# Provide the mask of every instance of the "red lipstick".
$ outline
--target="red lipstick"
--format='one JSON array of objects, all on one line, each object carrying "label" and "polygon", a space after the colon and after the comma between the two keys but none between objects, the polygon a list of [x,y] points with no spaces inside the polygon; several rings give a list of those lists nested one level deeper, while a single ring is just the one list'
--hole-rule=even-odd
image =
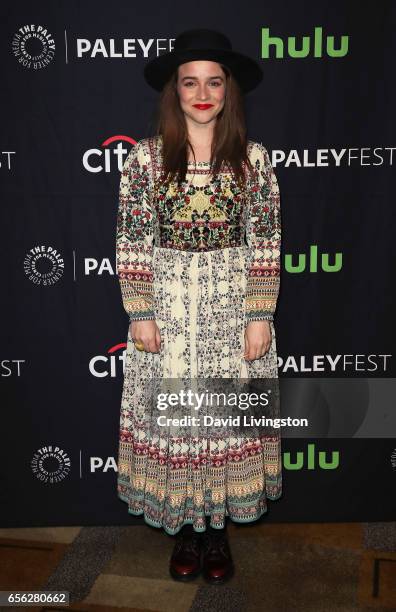
[{"label": "red lipstick", "polygon": [[213,104],[194,104],[193,106],[198,109],[201,110],[205,110],[214,106]]}]

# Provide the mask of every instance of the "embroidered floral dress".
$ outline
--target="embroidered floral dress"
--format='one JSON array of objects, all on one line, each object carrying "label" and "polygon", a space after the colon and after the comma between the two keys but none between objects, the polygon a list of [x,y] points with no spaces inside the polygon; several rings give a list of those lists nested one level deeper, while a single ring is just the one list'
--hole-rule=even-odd
[{"label": "embroidered floral dress", "polygon": [[[130,150],[121,173],[116,246],[117,270],[124,308],[131,321],[155,320],[162,336],[160,353],[137,351],[128,331],[120,422],[118,469],[118,497],[127,503],[130,514],[142,515],[147,523],[175,535],[185,523],[192,523],[196,531],[206,530],[205,516],[209,516],[212,527],[223,528],[226,516],[237,522],[252,522],[267,511],[267,499],[277,500],[282,494],[281,443],[279,429],[255,435],[241,435],[228,428],[154,427],[154,416],[159,414],[150,390],[153,380],[278,379],[275,327],[273,320],[279,290],[281,233],[279,188],[267,151],[260,143],[248,141],[248,153],[254,172],[248,175],[246,190],[242,191],[227,168],[223,167],[218,176],[211,176],[209,162],[189,163],[186,180],[180,185],[163,186],[158,179],[161,171],[161,136],[141,140]],[[261,358],[248,363],[243,357],[245,328],[248,322],[268,319],[272,337],[270,350]],[[272,416],[280,417],[278,397],[272,408]]]}]

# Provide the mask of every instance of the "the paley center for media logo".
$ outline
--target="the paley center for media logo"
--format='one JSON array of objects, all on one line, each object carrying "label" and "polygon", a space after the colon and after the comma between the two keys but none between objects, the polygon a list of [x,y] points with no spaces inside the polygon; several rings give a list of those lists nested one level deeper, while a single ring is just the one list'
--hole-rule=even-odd
[{"label": "the paley center for media logo", "polygon": [[53,285],[61,278],[64,272],[65,264],[63,257],[57,248],[52,246],[42,245],[38,245],[31,248],[26,255],[23,262],[24,270],[27,276],[34,284],[46,286]]},{"label": "the paley center for media logo", "polygon": [[55,54],[55,41],[53,36],[48,30],[46,26],[39,24],[27,24],[20,27],[13,37],[12,42],[12,51],[19,64],[25,68],[37,70],[47,67],[53,59]]},{"label": "the paley center for media logo", "polygon": [[34,454],[30,463],[33,474],[42,482],[51,484],[59,482],[66,478],[69,474],[71,467],[71,461],[67,453],[57,445],[49,445],[38,449]]}]

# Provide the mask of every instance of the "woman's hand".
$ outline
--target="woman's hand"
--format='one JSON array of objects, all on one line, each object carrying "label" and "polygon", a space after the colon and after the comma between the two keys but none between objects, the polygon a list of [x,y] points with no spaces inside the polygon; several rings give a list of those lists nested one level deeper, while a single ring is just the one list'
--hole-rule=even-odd
[{"label": "woman's hand", "polygon": [[134,342],[140,343],[144,345],[143,351],[155,353],[159,352],[161,345],[161,338],[159,329],[156,322],[153,320],[145,320],[143,321],[132,321],[130,325],[130,334]]},{"label": "woman's hand", "polygon": [[249,361],[257,359],[263,356],[269,349],[271,345],[271,331],[268,319],[263,321],[252,321],[247,324],[245,331],[245,349],[244,358]]}]

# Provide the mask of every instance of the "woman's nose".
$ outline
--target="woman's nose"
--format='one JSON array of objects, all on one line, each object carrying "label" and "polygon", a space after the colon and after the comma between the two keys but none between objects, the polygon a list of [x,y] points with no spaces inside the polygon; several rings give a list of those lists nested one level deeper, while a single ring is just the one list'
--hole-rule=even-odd
[{"label": "woman's nose", "polygon": [[198,98],[202,100],[207,99],[208,97],[208,90],[206,86],[207,85],[200,85],[198,91]]}]

